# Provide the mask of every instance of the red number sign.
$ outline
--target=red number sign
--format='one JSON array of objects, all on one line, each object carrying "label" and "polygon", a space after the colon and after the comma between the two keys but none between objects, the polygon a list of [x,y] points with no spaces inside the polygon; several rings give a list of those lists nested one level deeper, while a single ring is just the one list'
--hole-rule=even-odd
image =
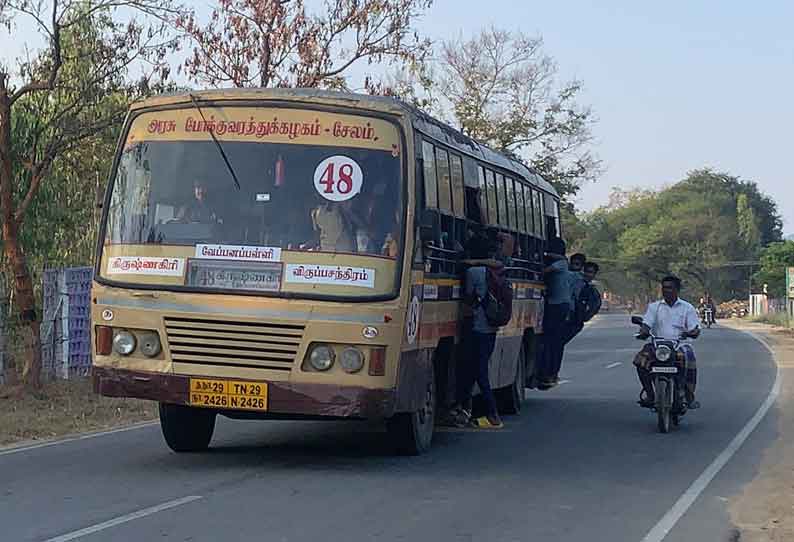
[{"label": "red number sign", "polygon": [[316,191],[326,199],[333,201],[344,201],[352,198],[360,192],[363,184],[363,176],[361,168],[355,161],[348,157],[340,155],[335,155],[324,160],[315,168],[314,181]]}]

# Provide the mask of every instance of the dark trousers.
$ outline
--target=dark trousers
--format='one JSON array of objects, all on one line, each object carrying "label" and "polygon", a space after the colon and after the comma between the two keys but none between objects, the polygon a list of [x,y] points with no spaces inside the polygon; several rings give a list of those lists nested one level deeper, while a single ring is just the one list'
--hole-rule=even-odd
[{"label": "dark trousers", "polygon": [[[686,392],[686,398],[689,403],[694,400],[697,383],[697,366],[694,351],[687,345],[682,348],[686,358],[685,374]],[[649,399],[654,397],[652,382],[653,379],[652,374],[647,368],[638,365],[636,368],[639,380]],[[649,357],[651,354],[652,346],[647,344],[641,352],[647,351]]]},{"label": "dark trousers", "polygon": [[581,322],[571,320],[565,324],[565,332],[563,338],[563,345],[567,345],[574,338],[583,330],[584,324]]},{"label": "dark trousers", "polygon": [[567,334],[567,324],[570,314],[570,306],[566,304],[547,304],[544,311],[543,328],[543,352],[538,373],[541,380],[552,378],[556,378],[560,370],[564,354],[565,338]]},{"label": "dark trousers", "polygon": [[490,384],[489,373],[489,361],[495,347],[496,333],[489,333],[469,332],[464,341],[463,348],[463,362],[459,368],[457,394],[457,401],[459,405],[467,408],[471,400],[472,388],[476,381],[480,390],[486,406],[488,415],[497,415],[497,408],[495,398]]}]

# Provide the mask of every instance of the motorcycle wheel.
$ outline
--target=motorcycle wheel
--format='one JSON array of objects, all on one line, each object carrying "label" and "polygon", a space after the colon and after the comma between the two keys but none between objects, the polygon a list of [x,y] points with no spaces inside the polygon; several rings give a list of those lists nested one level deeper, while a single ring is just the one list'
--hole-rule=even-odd
[{"label": "motorcycle wheel", "polygon": [[673,426],[677,427],[680,423],[680,416],[678,415],[672,415],[671,421],[672,421]]},{"label": "motorcycle wheel", "polygon": [[657,424],[659,432],[663,433],[667,433],[670,431],[671,419],[671,406],[668,399],[669,392],[668,390],[669,382],[665,379],[660,378],[655,381],[655,391],[657,403],[656,409],[657,411]]}]

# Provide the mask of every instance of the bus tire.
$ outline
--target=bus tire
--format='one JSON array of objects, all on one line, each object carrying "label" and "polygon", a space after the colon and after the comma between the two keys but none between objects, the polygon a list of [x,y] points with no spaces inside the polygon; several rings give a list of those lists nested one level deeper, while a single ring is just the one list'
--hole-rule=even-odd
[{"label": "bus tire", "polygon": [[420,455],[428,451],[431,447],[435,424],[435,416],[437,400],[434,373],[431,368],[430,376],[423,406],[418,411],[398,413],[387,420],[386,427],[390,443],[396,452],[401,455]]},{"label": "bus tire", "polygon": [[212,438],[215,426],[216,412],[209,410],[186,406],[166,403],[159,403],[159,416],[162,433],[169,448],[175,452],[194,452],[203,451],[207,449]]},{"label": "bus tire", "polygon": [[509,386],[496,390],[495,395],[498,409],[501,414],[512,415],[516,415],[520,413],[522,404],[525,398],[525,377],[524,372],[525,363],[524,348],[522,344],[518,357],[516,372],[514,382]]}]

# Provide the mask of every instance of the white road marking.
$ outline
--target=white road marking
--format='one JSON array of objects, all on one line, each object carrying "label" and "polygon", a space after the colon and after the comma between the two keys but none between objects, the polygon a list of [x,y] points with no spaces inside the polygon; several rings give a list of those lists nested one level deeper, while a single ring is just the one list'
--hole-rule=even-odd
[{"label": "white road marking", "polygon": [[[649,532],[642,540],[642,542],[661,542],[715,477],[739,449],[762,420],[779,395],[781,386],[781,372],[778,365],[773,386],[764,402],[754,415],[728,445],[679,498],[673,506]],[[775,360],[775,355],[772,349],[764,339],[750,332],[738,330],[751,336],[766,348]]]},{"label": "white road marking", "polygon": [[90,439],[150,427],[157,424],[159,422],[153,421],[116,429],[81,435],[43,442],[38,444],[24,445],[9,448],[4,450],[0,448],[0,456],[9,455],[68,443],[78,441]]},{"label": "white road marking", "polygon": [[138,519],[163,511],[170,509],[201,499],[203,496],[187,496],[182,498],[170,501],[115,518],[108,521],[62,535],[47,540],[44,542],[67,542],[85,536]]},{"label": "white road marking", "polygon": [[606,366],[605,368],[608,369],[614,368],[618,366],[622,365],[622,362],[615,362]]},{"label": "white road marking", "polygon": [[558,385],[562,385],[568,383],[572,382],[571,381],[570,379],[563,379],[558,382]]},{"label": "white road marking", "polygon": [[618,353],[635,353],[639,350],[633,347],[631,348],[615,348],[605,349],[583,348],[566,348],[565,351],[566,354],[595,354]]}]

